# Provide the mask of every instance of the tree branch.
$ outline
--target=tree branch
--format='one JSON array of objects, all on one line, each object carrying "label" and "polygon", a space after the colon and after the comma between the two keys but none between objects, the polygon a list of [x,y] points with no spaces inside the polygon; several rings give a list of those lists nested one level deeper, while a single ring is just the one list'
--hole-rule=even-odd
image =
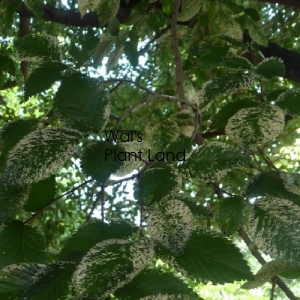
[{"label": "tree branch", "polygon": [[[175,1],[172,13],[171,22],[171,39],[175,62],[176,78],[177,92],[180,99],[185,100],[185,98],[183,86],[183,81],[182,66],[179,48],[178,46],[177,27],[177,21],[179,9],[181,4],[181,0],[175,0]],[[181,104],[182,108],[184,108],[184,104]]]},{"label": "tree branch", "polygon": [[[50,5],[43,5],[43,18],[44,20],[64,25],[68,26],[81,27],[95,27],[99,28],[100,26],[97,14],[94,12],[88,13],[81,17],[80,13],[75,11],[67,10],[59,8],[56,8]],[[120,23],[124,23],[128,18],[133,8],[139,4],[142,0],[131,0],[127,3],[123,0],[120,5],[120,8],[116,16],[119,19]],[[18,11],[20,16],[29,17],[35,17],[32,11],[23,3]]]}]

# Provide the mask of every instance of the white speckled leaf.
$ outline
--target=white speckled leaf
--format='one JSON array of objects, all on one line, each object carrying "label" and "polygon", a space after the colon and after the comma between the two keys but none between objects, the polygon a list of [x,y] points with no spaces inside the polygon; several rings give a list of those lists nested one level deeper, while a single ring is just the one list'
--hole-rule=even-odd
[{"label": "white speckled leaf", "polygon": [[95,245],[84,257],[74,273],[72,281],[72,287],[78,296],[85,299],[96,300],[107,299],[107,297],[117,289],[120,288],[133,279],[152,259],[154,254],[153,246],[148,240],[141,240],[134,243],[130,241],[122,239],[109,239]]},{"label": "white speckled leaf", "polygon": [[148,220],[148,231],[151,237],[170,250],[173,254],[177,255],[182,252],[191,234],[193,227],[192,228],[193,215],[188,206],[187,206],[182,202],[178,200],[168,200],[161,205],[159,210],[152,211]]},{"label": "white speckled leaf", "polygon": [[300,195],[300,174],[293,173],[291,174],[283,172],[282,173],[281,171],[280,176],[283,180],[284,187],[285,187],[288,192],[298,195]]},{"label": "white speckled leaf", "polygon": [[273,258],[283,258],[286,260],[298,263],[300,262],[300,242],[299,238],[300,234],[300,207],[291,201],[273,197],[270,198],[258,200],[253,210],[249,227],[249,231],[253,239],[253,242],[257,245],[258,249],[269,255]]},{"label": "white speckled leaf", "polygon": [[36,279],[36,275],[44,268],[46,267],[45,265],[32,263],[24,263],[20,264],[13,264],[8,266],[1,269],[0,274],[0,299],[21,299],[24,292],[32,282]]},{"label": "white speckled leaf", "polygon": [[226,173],[234,168],[238,167],[245,164],[249,160],[249,156],[242,150],[224,143],[218,142],[212,142],[212,143],[203,145],[193,152],[190,156],[182,166],[180,166],[181,172],[187,176],[197,178],[204,181],[211,181],[218,180],[223,177]]},{"label": "white speckled leaf", "polygon": [[168,144],[174,141],[176,141],[180,134],[180,129],[176,122],[175,122],[171,120],[166,120],[164,121],[159,123],[154,121],[149,122],[146,126],[145,132],[147,140],[149,144],[154,146],[154,149],[157,149],[157,151],[163,151]]},{"label": "white speckled leaf", "polygon": [[81,136],[79,132],[71,129],[58,127],[54,127],[37,130],[32,132],[26,136],[16,144],[8,154],[6,165],[0,179],[4,184],[11,185],[17,185],[30,184],[44,179],[55,173],[71,156]]},{"label": "white speckled leaf", "polygon": [[58,40],[56,37],[49,35],[39,35],[33,34],[25,37],[15,39],[14,44],[17,54],[17,59],[21,61],[40,62],[44,60],[53,61],[60,61],[60,53],[58,45]]},{"label": "white speckled leaf", "polygon": [[227,94],[240,92],[247,89],[251,88],[254,81],[257,75],[250,73],[247,74],[243,73],[238,73],[234,74],[230,74],[214,78],[214,79],[205,83],[202,88],[198,93],[199,97],[199,102],[203,108],[209,107],[214,99],[222,95]]},{"label": "white speckled leaf", "polygon": [[[132,159],[123,162],[121,166],[114,175],[116,176],[120,176],[121,177],[131,173],[132,172],[140,167],[145,164],[144,162],[137,157],[136,158],[132,157],[130,158]],[[143,141],[139,142],[138,141],[135,141],[131,142],[126,142],[122,144],[123,147],[125,152],[132,152],[138,155],[138,156],[141,155],[137,152],[142,151],[141,153],[144,154],[151,148],[147,141]],[[142,154],[141,159],[146,159],[145,155],[143,156]]]},{"label": "white speckled leaf", "polygon": [[65,299],[70,294],[69,285],[72,275],[75,270],[76,264],[72,262],[66,261],[59,261],[47,265],[39,272],[34,280],[30,286],[26,290],[24,294],[23,299],[39,300],[41,299],[46,300],[61,299]]},{"label": "white speckled leaf", "polygon": [[282,110],[277,106],[265,105],[266,106],[248,108],[242,109],[236,113],[233,117],[230,118],[225,129],[227,135],[237,144],[244,147],[250,146],[254,146],[259,144],[263,144],[275,138],[284,130],[285,120],[284,114]]}]

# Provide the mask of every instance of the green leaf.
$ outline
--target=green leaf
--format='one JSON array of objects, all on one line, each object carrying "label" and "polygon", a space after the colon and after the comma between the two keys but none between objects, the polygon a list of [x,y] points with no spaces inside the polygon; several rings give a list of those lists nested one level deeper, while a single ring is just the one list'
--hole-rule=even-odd
[{"label": "green leaf", "polygon": [[13,221],[12,223],[2,226],[0,230],[0,268],[13,264],[25,262],[45,263],[46,258],[44,250],[46,246],[45,241],[43,237],[39,231],[35,228],[25,225],[19,221]]},{"label": "green leaf", "polygon": [[270,57],[272,58],[268,58],[263,61],[258,65],[256,70],[257,74],[266,79],[270,79],[277,76],[282,77],[284,76],[285,72],[285,66],[283,61],[279,58],[275,57]]},{"label": "green leaf", "polygon": [[24,96],[26,101],[31,97],[50,88],[55,82],[62,79],[62,71],[68,68],[67,66],[61,63],[57,62],[43,62],[33,69],[28,79],[26,80],[24,89],[25,93]]},{"label": "green leaf", "polygon": [[211,126],[211,128],[218,129],[224,128],[226,125],[229,119],[233,116],[240,110],[244,108],[255,107],[259,105],[257,102],[249,99],[239,99],[239,100],[225,104],[219,111],[214,118],[214,120]]},{"label": "green leaf", "polygon": [[294,228],[299,228],[300,224],[299,217],[300,211],[300,207],[289,200],[280,198],[268,197],[270,198],[256,200],[249,226],[249,231],[255,244],[260,250],[274,258],[279,258],[299,264],[300,260],[300,244],[298,232]]},{"label": "green leaf", "polygon": [[253,278],[249,267],[243,257],[238,248],[228,240],[217,235],[211,232],[199,231],[193,233],[188,242],[183,253],[180,256],[172,257],[166,253],[160,254],[164,260],[184,276],[194,279],[200,282],[206,282],[210,281],[214,284],[220,283],[218,284],[230,283],[236,280],[252,279]]},{"label": "green leaf", "polygon": [[25,263],[20,264],[15,264],[5,267],[0,270],[0,299],[23,299],[23,293],[34,280],[39,272],[45,267],[41,264]]},{"label": "green leaf", "polygon": [[258,44],[263,46],[268,47],[269,38],[268,37],[264,31],[264,29],[261,23],[259,22],[254,21],[250,18],[247,19],[248,22],[247,27],[249,31],[250,37]]},{"label": "green leaf", "polygon": [[191,154],[187,161],[182,164],[179,168],[188,178],[193,177],[205,181],[211,181],[218,180],[223,177],[226,173],[232,169],[243,165],[247,163],[250,159],[248,155],[241,149],[232,147],[227,144],[219,142],[212,142],[212,143],[203,145]]},{"label": "green leaf", "polygon": [[299,278],[300,276],[300,268],[299,264],[293,264],[293,265],[290,269],[279,273],[278,275],[285,278],[292,279]]},{"label": "green leaf", "polygon": [[3,15],[3,18],[7,28],[11,28],[14,20],[14,14],[16,13],[20,6],[22,2],[22,0],[14,0],[10,1],[1,1],[0,6],[0,10]]},{"label": "green leaf", "polygon": [[275,175],[272,175],[272,173],[261,173],[263,174],[256,175],[249,183],[246,190],[246,195],[252,197],[264,196],[269,197],[269,196],[287,199],[289,199],[294,196],[296,196],[287,191],[285,187],[282,179]]},{"label": "green leaf", "polygon": [[24,299],[38,300],[43,299],[43,300],[64,299],[70,292],[68,286],[76,266],[73,262],[60,262],[62,261],[50,264],[43,268],[41,272],[37,274],[36,278],[33,282],[27,289],[24,296]]},{"label": "green leaf", "polygon": [[97,5],[96,10],[98,17],[100,25],[103,26],[107,24],[112,18],[116,16],[117,12],[119,11],[120,5],[120,0],[102,0],[98,1],[99,4]]},{"label": "green leaf", "polygon": [[231,47],[225,46],[220,46],[207,44],[203,44],[201,48],[197,48],[197,50],[193,53],[196,57],[197,56],[199,67],[208,68],[216,66],[220,64],[228,52],[230,48]]},{"label": "green leaf", "polygon": [[300,195],[300,174],[294,173],[292,173],[280,172],[280,176],[282,179],[283,184],[286,190],[291,193],[293,194]]},{"label": "green leaf", "polygon": [[43,12],[44,14],[43,7],[43,0],[26,0],[25,3],[28,8],[37,16],[41,18],[43,17]]},{"label": "green leaf", "polygon": [[54,198],[55,194],[56,183],[55,179],[55,175],[52,175],[52,176],[46,179],[33,184],[29,187],[29,193],[28,198],[23,208],[25,211],[32,212],[36,212],[43,208],[48,204],[50,200]]},{"label": "green leaf", "polygon": [[243,224],[245,220],[246,214],[247,205],[243,198],[235,196],[236,197],[232,197],[224,198],[220,203],[217,212],[216,220],[221,228],[223,233],[230,235],[234,234]]},{"label": "green leaf", "polygon": [[112,239],[124,239],[129,237],[136,232],[136,228],[132,226],[127,222],[123,220],[117,221],[113,221],[109,224],[103,222],[100,220],[94,219],[90,222],[80,227],[66,243],[64,247],[59,255],[59,259],[65,261],[73,261],[78,263],[87,252],[98,243],[105,240]]},{"label": "green leaf", "polygon": [[139,54],[137,48],[137,44],[136,44],[132,42],[125,42],[124,47],[124,53],[132,66],[135,67],[138,65],[139,59]]},{"label": "green leaf", "polygon": [[262,266],[260,270],[255,274],[255,277],[253,281],[249,281],[242,285],[242,288],[247,289],[251,289],[256,288],[262,285],[273,277],[282,272],[293,268],[296,265],[290,262],[287,262],[281,259],[277,259],[272,261],[268,262]]},{"label": "green leaf", "polygon": [[67,76],[62,82],[54,98],[54,104],[58,114],[72,121],[78,121],[91,128],[96,133],[103,129],[110,115],[110,102],[107,90],[103,86],[99,79],[76,76]]},{"label": "green leaf", "polygon": [[276,101],[276,105],[280,107],[282,109],[287,113],[296,118],[300,118],[300,90],[294,89],[290,89],[280,95]]},{"label": "green leaf", "polygon": [[106,72],[108,73],[117,65],[118,61],[123,53],[124,47],[124,45],[122,41],[118,41],[120,42],[116,42],[115,48],[109,55],[108,62],[107,60],[106,67]]},{"label": "green leaf", "polygon": [[254,21],[260,21],[260,16],[257,10],[253,8],[247,7],[249,8],[247,8],[244,10],[245,14],[249,15]]},{"label": "green leaf", "polygon": [[181,10],[178,16],[178,21],[182,21],[183,22],[188,21],[194,17],[199,11],[199,10],[203,4],[203,1],[201,0],[183,0],[181,6]]},{"label": "green leaf", "polygon": [[80,299],[100,299],[107,299],[108,296],[116,290],[132,280],[134,276],[138,274],[151,260],[155,252],[147,240],[141,240],[134,243],[126,240],[118,239],[110,239],[96,244],[84,257],[78,266],[74,274],[72,282],[72,287]]},{"label": "green leaf", "polygon": [[256,78],[254,74],[250,73],[245,74],[243,73],[237,73],[235,74],[229,74],[214,78],[212,81],[208,81],[203,87],[200,93],[199,98],[202,107],[208,107],[214,99],[222,95],[233,93],[237,93],[252,87],[252,85]]},{"label": "green leaf", "polygon": [[161,204],[159,210],[155,210],[151,212],[149,217],[147,221],[148,223],[148,232],[151,237],[162,245],[168,249],[175,255],[179,255],[183,250],[186,244],[190,237],[192,230],[193,215],[188,206],[187,207],[183,202],[175,199],[164,201]]},{"label": "green leaf", "polygon": [[14,75],[16,70],[15,69],[15,64],[13,60],[10,56],[8,52],[3,50],[0,50],[0,67],[1,71],[7,72],[8,73],[12,75]]},{"label": "green leaf", "polygon": [[199,297],[195,294],[192,291],[182,280],[176,277],[171,273],[165,273],[161,271],[154,269],[148,269],[142,271],[129,283],[123,287],[117,290],[114,294],[118,299],[123,300],[138,300],[148,296],[151,297],[160,297],[164,299],[166,295],[175,296],[175,295],[180,299],[182,298],[178,297],[184,295],[190,297],[187,299],[199,299]]},{"label": "green leaf", "polygon": [[99,37],[96,28],[87,27],[86,32],[85,31],[84,35],[80,35],[78,39],[71,40],[71,44],[69,48],[69,54],[75,59],[76,63],[76,67],[78,68],[82,66],[86,66],[89,62],[93,54],[94,54],[99,43]]},{"label": "green leaf", "polygon": [[118,36],[119,34],[120,27],[120,23],[117,17],[115,17],[111,19],[109,23],[107,28],[108,32],[111,36]]},{"label": "green leaf", "polygon": [[[175,168],[169,167],[164,168],[152,168],[145,171],[142,175],[139,183],[135,183],[135,198],[138,199],[142,196],[143,201],[149,206],[156,202],[160,201],[164,197],[173,191],[179,191],[181,184],[181,180]],[[141,189],[139,192],[139,188]]]},{"label": "green leaf", "polygon": [[83,171],[89,176],[91,176],[98,181],[103,183],[114,173],[121,167],[123,163],[126,159],[130,159],[126,153],[123,148],[118,145],[113,145],[107,142],[101,141],[100,142],[96,142],[88,146],[84,151],[82,156],[81,165]]},{"label": "green leaf", "polygon": [[145,131],[146,137],[150,145],[159,151],[163,151],[170,143],[176,141],[180,135],[180,129],[176,122],[171,120],[166,120],[162,122],[159,122],[151,121],[147,123]]},{"label": "green leaf", "polygon": [[272,105],[264,105],[264,106],[242,109],[236,113],[233,117],[230,118],[225,129],[227,135],[231,139],[237,144],[244,147],[257,145],[266,143],[277,137],[284,129],[285,123],[285,117],[283,111],[279,107]]},{"label": "green leaf", "polygon": [[221,62],[221,66],[232,69],[240,69],[251,70],[253,66],[249,60],[243,57],[239,56],[230,56],[232,57],[227,57]]},{"label": "green leaf", "polygon": [[79,132],[71,129],[58,127],[53,127],[36,130],[30,133],[17,143],[9,153],[4,171],[1,175],[1,181],[8,185],[15,185],[30,184],[45,179],[53,174],[72,156],[74,149],[79,142],[81,136]]},{"label": "green leaf", "polygon": [[231,1],[225,1],[224,4],[225,5],[231,10],[233,14],[237,14],[241,13],[244,9],[245,8],[241,5],[238,5],[235,3]]},{"label": "green leaf", "polygon": [[32,61],[37,62],[46,61],[60,61],[60,53],[58,45],[58,41],[56,37],[49,35],[41,35],[33,34],[25,37],[15,39],[14,45],[16,49],[17,55],[17,59],[21,61]]},{"label": "green leaf", "polygon": [[106,39],[108,40],[102,40],[97,47],[93,56],[93,61],[94,61],[93,65],[95,68],[101,65],[104,57],[107,56],[111,49],[113,41],[110,39]]},{"label": "green leaf", "polygon": [[22,208],[23,204],[24,204],[28,197],[28,187],[26,186],[1,186],[0,191],[0,222],[2,223],[6,223],[11,221],[15,218],[16,214],[20,212]]},{"label": "green leaf", "polygon": [[5,161],[10,150],[22,139],[31,132],[35,130],[37,128],[39,121],[39,119],[30,119],[26,120],[18,119],[20,120],[16,119],[8,123],[3,127],[2,128],[0,132],[0,148],[1,152],[0,161],[0,169],[4,168]]}]

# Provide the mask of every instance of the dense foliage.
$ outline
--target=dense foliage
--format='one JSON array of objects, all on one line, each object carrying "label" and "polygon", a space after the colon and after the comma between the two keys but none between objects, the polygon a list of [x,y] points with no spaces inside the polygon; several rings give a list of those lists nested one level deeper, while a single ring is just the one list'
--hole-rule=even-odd
[{"label": "dense foliage", "polygon": [[[271,299],[297,299],[291,280],[300,276],[300,240],[298,234],[300,223],[299,127],[300,107],[300,54],[295,49],[299,48],[299,17],[300,5],[297,1],[179,0],[85,0],[72,1],[11,0],[0,2],[0,102],[0,223],[0,300],[32,299],[59,300],[66,299],[199,299],[210,284],[223,284],[237,282],[239,299],[250,297],[249,290],[271,282]],[[263,266],[255,275],[249,265],[252,255]],[[242,248],[241,240],[249,247],[248,255]]]}]

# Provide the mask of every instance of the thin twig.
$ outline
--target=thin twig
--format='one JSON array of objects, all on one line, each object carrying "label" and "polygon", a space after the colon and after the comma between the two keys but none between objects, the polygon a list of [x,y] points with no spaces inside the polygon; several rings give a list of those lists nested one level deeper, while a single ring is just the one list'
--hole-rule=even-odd
[{"label": "thin twig", "polygon": [[131,83],[135,85],[141,89],[147,92],[147,93],[152,95],[155,94],[154,92],[147,88],[132,80],[126,79],[125,78],[123,79],[113,78],[115,79],[109,79],[105,81],[104,82],[104,83],[115,82],[123,83],[124,82]]},{"label": "thin twig", "polygon": [[24,224],[26,224],[28,223],[39,215],[41,214],[49,207],[54,203],[65,196],[72,193],[80,188],[85,185],[93,181],[95,179],[90,179],[77,186],[61,195],[52,199],[38,211],[31,216],[31,217],[24,221]]},{"label": "thin twig", "polygon": [[104,208],[105,202],[105,186],[102,182],[101,191],[101,218],[104,223],[104,212],[105,206]]},{"label": "thin twig", "polygon": [[170,29],[170,26],[168,26],[164,28],[160,31],[148,42],[146,44],[143,48],[138,51],[138,55],[140,56],[145,54],[148,49],[151,44],[157,40],[165,33]]},{"label": "thin twig", "polygon": [[89,213],[86,219],[86,223],[89,222],[89,221],[91,218],[93,214],[95,209],[96,209],[97,205],[102,198],[103,190],[102,186],[101,189],[98,193],[97,193],[95,201],[94,200],[93,205],[90,212]]},{"label": "thin twig", "polygon": [[[175,64],[176,78],[177,92],[180,99],[185,100],[184,90],[183,85],[183,77],[182,66],[179,48],[178,46],[177,27],[177,22],[179,9],[181,4],[181,0],[175,0],[174,3],[171,20],[171,38],[173,54],[174,54]],[[184,108],[185,104],[181,104],[182,108]]]},{"label": "thin twig", "polygon": [[196,111],[198,111],[198,107],[195,105],[187,102],[177,97],[167,95],[159,94],[153,94],[155,95],[150,95],[144,98],[137,102],[133,105],[121,116],[120,116],[115,128],[114,131],[115,132],[117,131],[122,121],[141,105],[147,103],[148,101],[152,101],[160,98],[181,103],[191,107]]},{"label": "thin twig", "polygon": [[107,182],[105,185],[106,187],[109,186],[110,186],[121,183],[126,181],[133,180],[136,178],[137,178],[137,174],[135,174],[129,177],[118,180],[112,181]]}]

